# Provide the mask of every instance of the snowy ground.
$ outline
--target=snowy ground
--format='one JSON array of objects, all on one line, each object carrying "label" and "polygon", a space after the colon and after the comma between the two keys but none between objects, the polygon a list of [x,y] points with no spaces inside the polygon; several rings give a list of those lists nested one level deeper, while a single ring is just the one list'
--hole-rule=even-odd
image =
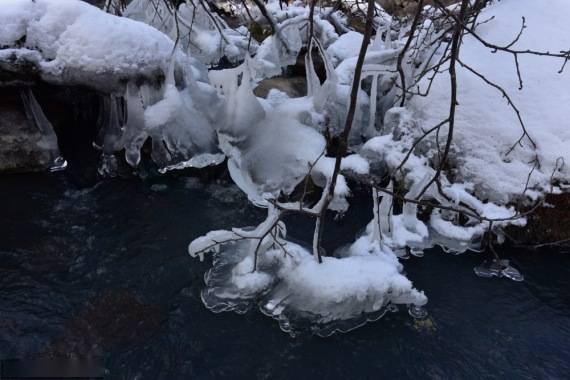
[{"label": "snowy ground", "polygon": [[[530,175],[528,196],[535,198],[540,192],[550,191],[550,178],[557,164],[560,170],[554,173],[555,177],[570,181],[570,81],[570,69],[558,74],[564,60],[530,55],[519,55],[519,63],[524,87],[520,91],[513,55],[501,52],[494,53],[471,36],[466,36],[460,51],[461,60],[507,91],[513,102],[520,111],[526,127],[537,148],[533,149],[531,142],[526,138],[511,153],[505,154],[521,135],[522,131],[516,114],[499,91],[491,87],[466,69],[458,66],[458,101],[454,145],[458,159],[458,169],[462,179],[473,184],[479,197],[504,203],[516,195],[522,194],[529,174],[535,165],[533,161],[537,155],[540,165]],[[521,27],[522,17],[526,18],[526,27],[520,39],[513,47],[519,50],[530,50],[557,52],[570,48],[570,25],[562,15],[570,14],[570,2],[563,0],[542,1],[530,0],[503,0],[483,11],[478,20],[494,19],[478,27],[477,32],[484,39],[499,46],[507,45],[515,38]],[[411,105],[423,127],[427,129],[445,119],[449,110],[449,75],[445,73],[436,78],[428,97],[416,97]],[[567,164],[560,168],[560,158]]]}]

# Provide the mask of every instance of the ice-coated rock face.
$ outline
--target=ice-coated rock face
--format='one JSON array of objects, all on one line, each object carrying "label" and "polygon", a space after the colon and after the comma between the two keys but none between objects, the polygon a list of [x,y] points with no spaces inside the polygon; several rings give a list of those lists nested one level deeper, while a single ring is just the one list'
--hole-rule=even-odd
[{"label": "ice-coated rock face", "polygon": [[[114,154],[124,149],[127,162],[136,167],[140,161],[140,150],[147,139],[152,139],[152,159],[160,168],[184,166],[184,162],[195,158],[193,162],[219,162],[219,160],[197,160],[196,155],[217,153],[214,129],[220,103],[213,88],[209,86],[205,66],[180,51],[169,37],[150,26],[127,18],[114,16],[78,0],[39,0],[35,1],[5,0],[0,13],[0,80],[7,78],[5,82],[39,80],[59,85],[81,85],[110,95],[102,103],[99,116],[99,128],[103,130],[95,144],[103,150],[100,173],[112,176],[116,164]],[[125,101],[125,108],[119,104],[122,97]]]}]

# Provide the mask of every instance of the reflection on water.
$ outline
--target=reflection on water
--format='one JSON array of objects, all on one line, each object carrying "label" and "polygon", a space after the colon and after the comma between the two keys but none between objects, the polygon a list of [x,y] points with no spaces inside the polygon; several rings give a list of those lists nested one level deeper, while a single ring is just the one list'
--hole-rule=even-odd
[{"label": "reflection on water", "polygon": [[[207,264],[190,259],[185,250],[192,239],[214,229],[257,224],[265,215],[252,207],[234,186],[221,184],[205,185],[194,179],[166,178],[149,181],[115,179],[87,188],[77,188],[64,173],[4,176],[0,180],[0,359],[11,359],[70,355],[99,358],[103,362],[108,378],[269,378],[273,379],[308,378],[317,375],[331,378],[411,377],[422,378],[562,378],[570,372],[570,253],[554,251],[529,252],[503,249],[503,254],[525,275],[522,284],[498,278],[480,279],[472,271],[483,260],[482,254],[448,255],[437,249],[426,252],[423,258],[412,257],[404,263],[407,276],[429,296],[429,318],[416,322],[404,312],[389,313],[382,319],[347,334],[341,334],[325,339],[305,335],[294,339],[281,332],[274,321],[254,311],[241,316],[231,313],[211,314],[199,299]],[[367,201],[357,198],[341,224],[327,223],[327,250],[348,243],[370,218]],[[308,221],[300,220],[288,224],[290,236],[309,240]]]}]

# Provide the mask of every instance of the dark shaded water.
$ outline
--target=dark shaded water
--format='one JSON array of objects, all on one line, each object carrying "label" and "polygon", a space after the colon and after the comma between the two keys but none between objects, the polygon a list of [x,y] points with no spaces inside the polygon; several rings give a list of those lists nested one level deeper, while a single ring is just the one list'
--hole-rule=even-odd
[{"label": "dark shaded water", "polygon": [[[418,288],[427,291],[430,319],[415,323],[403,310],[353,332],[324,339],[307,336],[293,339],[280,331],[276,322],[254,311],[242,316],[229,313],[213,314],[204,308],[199,297],[207,264],[191,259],[186,252],[188,242],[212,229],[258,224],[263,214],[249,206],[237,188],[227,185],[202,185],[191,179],[162,178],[154,181],[110,180],[86,189],[77,188],[66,173],[0,177],[0,360],[43,356],[92,355],[102,359],[109,378],[174,379],[249,378],[300,379],[320,377],[329,379],[360,378],[562,378],[570,376],[570,253],[551,251],[503,251],[526,276],[523,284],[499,279],[479,279],[472,271],[484,258],[477,254],[454,256],[435,250],[405,262],[406,273]],[[370,217],[366,202],[357,203],[343,225],[327,224],[328,247],[348,242]],[[310,230],[304,222],[289,226],[290,234],[302,239]]]}]

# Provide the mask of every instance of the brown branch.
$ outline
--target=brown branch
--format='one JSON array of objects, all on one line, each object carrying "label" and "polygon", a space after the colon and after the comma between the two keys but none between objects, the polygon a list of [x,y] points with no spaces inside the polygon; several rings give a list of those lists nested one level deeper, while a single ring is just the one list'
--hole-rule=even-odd
[{"label": "brown branch", "polygon": [[[457,88],[456,67],[456,62],[459,55],[460,44],[462,33],[461,24],[458,22],[455,27],[452,39],[451,48],[451,55],[449,68],[451,95],[450,108],[448,120],[448,130],[445,148],[442,156],[438,164],[438,167],[434,176],[425,186],[418,196],[418,200],[439,177],[448,157],[452,142],[455,120],[455,114],[457,102]],[[463,20],[465,17],[469,3],[469,0],[462,0],[459,19]]]},{"label": "brown branch", "polygon": [[[335,186],[340,172],[342,158],[347,154],[348,138],[352,127],[356,109],[358,92],[360,88],[361,75],[368,46],[370,42],[373,28],[373,19],[375,7],[375,0],[368,0],[368,6],[366,18],[365,30],[360,50],[355,69],[350,98],[350,102],[344,128],[339,138],[337,149],[334,170],[328,188],[324,189],[327,193],[321,208],[319,216],[317,216],[317,240],[316,245],[320,247],[320,239],[324,225],[324,217],[329,206],[334,197]],[[322,260],[319,253],[317,253],[319,264]]]},{"label": "brown branch", "polygon": [[[400,107],[403,107],[406,99],[406,87],[405,74],[402,66],[403,60],[409,48],[412,41],[418,25],[420,20],[421,15],[423,6],[423,0],[419,0],[418,6],[414,17],[409,35],[407,39],[404,47],[398,56],[397,65],[397,69],[400,76],[401,86],[403,90],[402,97],[400,104]],[[389,33],[389,31],[386,32]]]}]

